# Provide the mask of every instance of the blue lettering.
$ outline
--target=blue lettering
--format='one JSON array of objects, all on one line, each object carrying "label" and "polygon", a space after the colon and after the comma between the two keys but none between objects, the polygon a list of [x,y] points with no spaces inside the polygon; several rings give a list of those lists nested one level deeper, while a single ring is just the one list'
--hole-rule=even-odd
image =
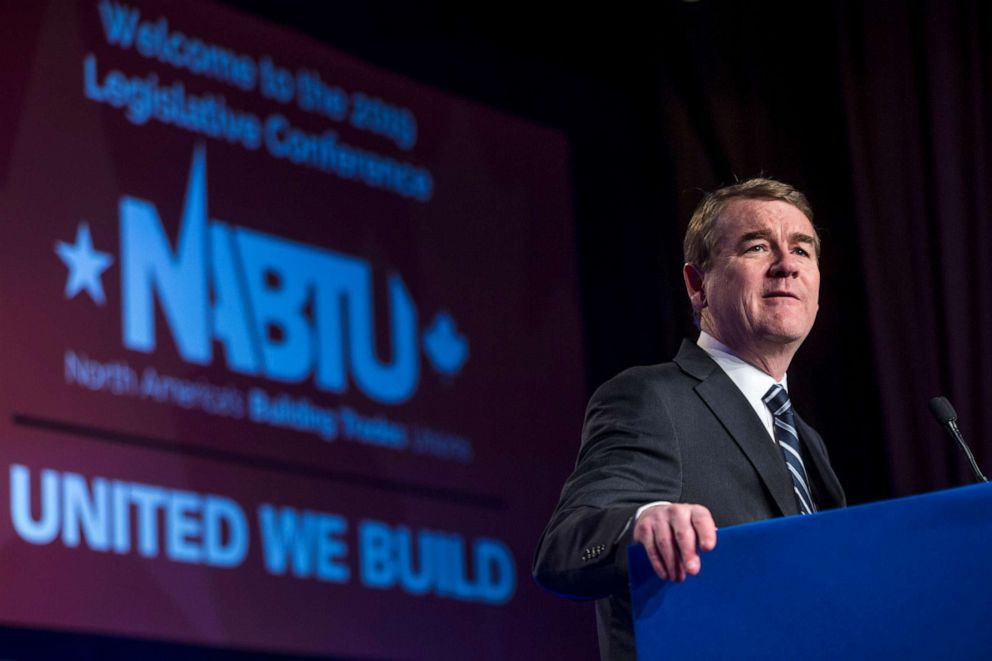
[{"label": "blue lettering", "polygon": [[393,361],[391,365],[380,362],[376,356],[374,345],[375,334],[372,315],[371,296],[371,273],[361,283],[361,288],[349,302],[349,337],[352,343],[351,363],[356,381],[363,390],[375,399],[388,404],[400,403],[412,396],[419,379],[419,358],[416,333],[417,322],[416,310],[403,282],[397,275],[391,275],[388,280],[389,295],[392,315],[392,347]]},{"label": "blue lettering", "polygon": [[484,601],[495,604],[501,604],[507,602],[514,594],[516,583],[516,572],[511,551],[505,544],[497,540],[489,539],[479,539],[475,545],[475,573],[479,587],[479,597]]},{"label": "blue lettering", "polygon": [[164,489],[149,485],[134,484],[129,487],[129,499],[136,507],[138,526],[138,550],[141,555],[149,558],[157,556],[159,551],[158,530],[158,511],[163,506],[167,499]]},{"label": "blue lettering", "polygon": [[112,45],[117,45],[125,49],[130,48],[134,40],[136,26],[139,19],[139,11],[104,0],[99,4],[99,12],[107,42]]},{"label": "blue lettering", "polygon": [[175,491],[169,500],[167,514],[172,524],[169,528],[166,543],[167,555],[171,560],[195,564],[202,561],[202,549],[198,539],[202,534],[202,522],[199,518],[201,499],[195,494],[187,492]]},{"label": "blue lettering", "polygon": [[[159,530],[163,521],[166,557],[173,561],[232,568],[243,562],[248,550],[248,526],[243,511],[234,501],[220,496],[165,489],[151,485],[113,481],[98,476],[90,480],[76,473],[42,470],[41,475],[41,517],[37,521],[31,514],[30,470],[24,466],[15,464],[10,467],[10,496],[12,520],[16,531],[21,538],[32,544],[47,544],[55,541],[61,531],[62,544],[70,549],[84,546],[92,551],[125,554],[132,550],[132,518],[136,520],[137,550],[142,557],[155,557],[160,553]],[[333,546],[324,549],[325,556],[333,556]]]},{"label": "blue lettering", "polygon": [[236,372],[253,375],[259,372],[260,358],[255,348],[261,342],[250,335],[254,327],[250,324],[246,308],[248,303],[241,289],[234,253],[232,233],[225,224],[213,220],[211,224],[210,239],[212,251],[212,279],[215,302],[212,310],[214,335],[224,346],[228,367]]},{"label": "blue lettering", "polygon": [[[361,581],[368,587],[382,590],[397,587],[410,594],[419,595],[430,593],[443,597],[466,601],[499,604],[507,602],[516,590],[516,572],[512,554],[506,545],[497,540],[480,538],[473,543],[470,557],[466,557],[465,541],[460,534],[442,531],[420,530],[413,533],[405,526],[392,527],[379,521],[367,520],[359,525],[360,561]],[[467,559],[472,561],[473,576],[469,577]]]},{"label": "blue lettering", "polygon": [[[395,532],[395,538],[397,543],[399,576],[400,581],[406,591],[412,594],[424,594],[430,589],[433,576],[436,572],[435,567],[436,557],[431,551],[431,537],[424,534],[418,535],[416,545],[412,539],[409,529],[404,526],[398,526]],[[419,556],[419,570],[415,568],[417,564],[415,555]],[[415,545],[418,552],[414,554]]]},{"label": "blue lettering", "polygon": [[194,152],[187,188],[181,227],[175,255],[170,249],[156,209],[150,203],[130,197],[123,197],[120,204],[123,339],[125,347],[150,354],[156,347],[152,290],[157,292],[180,355],[185,361],[197,364],[211,363],[212,349],[209,334],[205,244],[207,224],[205,154],[202,146],[197,146]]},{"label": "blue lettering", "polygon": [[361,579],[365,586],[382,589],[388,589],[395,584],[397,575],[395,563],[392,559],[392,538],[390,530],[386,525],[373,521],[363,521],[359,530]]},{"label": "blue lettering", "polygon": [[89,493],[85,478],[79,475],[67,473],[63,476],[62,485],[64,519],[62,529],[62,540],[66,547],[75,547],[80,545],[81,536],[85,536],[88,548],[103,552],[109,548],[110,533],[109,526],[109,502],[108,485],[106,481],[98,478],[93,480],[93,494]]},{"label": "blue lettering", "polygon": [[[313,375],[318,389],[338,393],[346,391],[348,368],[357,386],[371,398],[386,404],[399,404],[413,396],[420,378],[418,319],[416,307],[400,275],[390,274],[386,282],[390,311],[390,360],[381,360],[377,354],[372,298],[372,270],[367,261],[207,219],[206,157],[202,145],[194,150],[176,248],[173,252],[154,204],[126,196],[120,202],[123,342],[128,349],[149,353],[156,350],[155,299],[159,301],[181,359],[194,364],[210,364],[213,359],[212,340],[220,341],[228,367],[241,374],[261,374],[273,380],[297,384]],[[213,292],[213,306],[207,292]]]},{"label": "blue lettering", "polygon": [[[125,117],[134,125],[143,125],[151,119],[195,133],[241,145],[250,150],[258,149],[262,139],[262,127],[259,118],[251,113],[229,108],[223,96],[210,93],[199,95],[187,93],[184,85],[180,80],[167,85],[160,85],[158,76],[153,73],[144,77],[128,76],[117,70],[109,71],[101,83],[98,75],[96,57],[91,53],[84,58],[84,94],[90,100],[117,108],[125,108]],[[142,24],[139,34],[139,45],[146,25]]]},{"label": "blue lettering", "polygon": [[[112,538],[112,548],[115,553],[126,554],[131,550],[131,535],[130,516],[114,516],[113,521]],[[112,501],[111,508],[113,512],[126,512],[129,505],[129,494],[128,484],[114,481],[112,485],[111,497]]]},{"label": "blue lettering", "polygon": [[12,521],[16,531],[21,538],[33,544],[47,544],[53,541],[58,534],[61,522],[59,500],[59,482],[57,473],[49,470],[43,471],[41,477],[41,516],[37,520],[32,516],[31,507],[30,470],[25,466],[15,464],[10,466],[10,478],[11,490],[10,505]]},{"label": "blue lettering", "polygon": [[[247,520],[241,507],[232,500],[224,497],[211,495],[206,498],[204,513],[205,524],[204,533],[205,557],[207,565],[222,567],[235,567],[242,563],[248,551],[248,529]],[[227,542],[225,545],[223,530],[227,529]]]},{"label": "blue lettering", "polygon": [[258,510],[265,567],[268,572],[275,575],[284,575],[289,571],[298,578],[307,578],[313,576],[321,580],[340,583],[349,580],[350,570],[342,561],[347,556],[347,544],[338,537],[347,531],[347,521],[342,516],[307,511],[300,513],[288,506],[277,509],[270,504],[262,504]]},{"label": "blue lettering", "polygon": [[138,52],[145,57],[152,57],[161,50],[163,40],[167,31],[167,27],[165,19],[161,18],[154,23],[144,22],[139,26],[138,31],[136,45]]},{"label": "blue lettering", "polygon": [[[236,232],[237,243],[243,262],[247,289],[255,317],[255,325],[267,376],[278,381],[300,382],[311,373],[315,353],[314,338],[308,321],[303,314],[303,309],[310,297],[318,277],[312,258],[313,250],[303,246],[246,230]],[[277,278],[279,284],[273,285],[267,280],[271,277]]]}]

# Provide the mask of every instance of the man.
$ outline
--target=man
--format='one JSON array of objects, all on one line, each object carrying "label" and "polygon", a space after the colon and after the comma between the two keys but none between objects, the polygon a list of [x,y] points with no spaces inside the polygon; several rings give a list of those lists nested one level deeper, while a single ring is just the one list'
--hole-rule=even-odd
[{"label": "man", "polygon": [[604,659],[633,659],[635,655],[626,568],[628,544],[642,543],[658,576],[679,582],[701,570],[700,552],[713,549],[718,527],[842,506],[846,502],[821,438],[793,412],[788,398],[786,372],[795,353],[812,328],[818,308],[820,240],[812,224],[813,213],[804,195],[786,184],[768,179],[752,179],[708,194],[694,212],[685,237],[684,281],[701,334],[697,343],[684,342],[673,363],[629,369],[602,385],[589,401],[578,461],[537,549],[533,576],[545,587],[568,597],[596,599],[601,655]]}]

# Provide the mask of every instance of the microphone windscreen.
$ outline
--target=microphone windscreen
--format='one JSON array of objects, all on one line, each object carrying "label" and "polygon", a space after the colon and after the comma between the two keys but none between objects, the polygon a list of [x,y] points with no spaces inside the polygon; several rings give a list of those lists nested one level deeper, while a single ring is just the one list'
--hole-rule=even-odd
[{"label": "microphone windscreen", "polygon": [[929,407],[933,415],[941,425],[957,420],[957,415],[951,403],[943,396],[932,398],[929,402]]}]

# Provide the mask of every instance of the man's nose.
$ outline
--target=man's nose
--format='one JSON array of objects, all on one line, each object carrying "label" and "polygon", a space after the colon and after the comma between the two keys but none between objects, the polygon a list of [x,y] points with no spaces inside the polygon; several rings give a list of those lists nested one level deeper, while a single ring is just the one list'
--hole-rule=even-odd
[{"label": "man's nose", "polygon": [[774,277],[797,277],[799,273],[799,257],[788,250],[776,251],[776,259],[771,266],[770,271],[770,275]]}]

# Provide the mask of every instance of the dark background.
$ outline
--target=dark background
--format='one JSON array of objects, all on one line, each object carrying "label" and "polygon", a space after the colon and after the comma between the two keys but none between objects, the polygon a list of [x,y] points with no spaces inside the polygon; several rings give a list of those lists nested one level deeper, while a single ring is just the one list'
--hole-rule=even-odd
[{"label": "dark background", "polygon": [[926,410],[929,397],[945,393],[957,406],[963,430],[975,444],[979,462],[992,453],[987,402],[992,388],[992,273],[984,256],[990,242],[989,131],[990,9],[981,2],[660,2],[649,10],[615,4],[592,11],[444,2],[333,4],[231,0],[228,4],[287,26],[382,67],[565,132],[570,142],[589,390],[626,366],[669,360],[682,337],[693,333],[680,274],[682,233],[701,191],[758,174],[784,179],[808,193],[825,241],[819,322],[789,372],[798,407],[828,440],[836,467],[853,503],[953,486],[969,480],[966,466]]}]

